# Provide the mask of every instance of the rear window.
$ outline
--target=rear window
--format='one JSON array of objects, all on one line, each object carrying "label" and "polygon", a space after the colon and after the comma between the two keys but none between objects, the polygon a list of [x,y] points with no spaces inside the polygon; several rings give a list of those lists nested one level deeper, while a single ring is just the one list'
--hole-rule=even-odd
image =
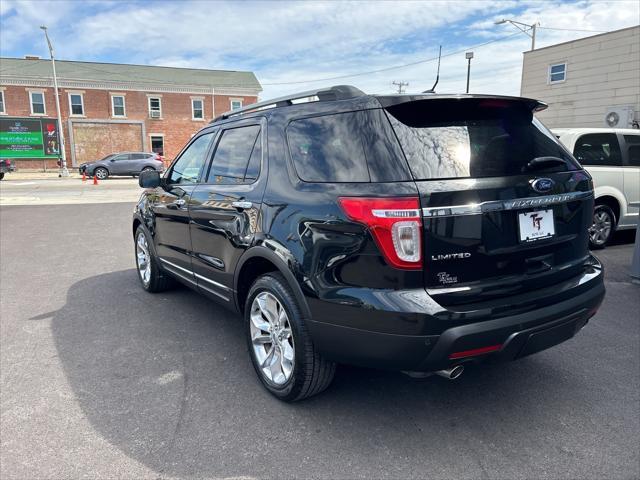
[{"label": "rear window", "polygon": [[290,151],[297,174],[304,182],[385,182],[410,180],[409,172],[401,151],[382,109],[342,113],[295,120],[290,123],[287,129],[287,137]]},{"label": "rear window", "polygon": [[502,176],[519,174],[576,170],[579,166],[552,134],[537,120],[526,106],[506,101],[481,99],[446,101],[433,99],[400,104],[387,108],[388,116],[406,156],[410,169],[416,179],[431,179]]}]

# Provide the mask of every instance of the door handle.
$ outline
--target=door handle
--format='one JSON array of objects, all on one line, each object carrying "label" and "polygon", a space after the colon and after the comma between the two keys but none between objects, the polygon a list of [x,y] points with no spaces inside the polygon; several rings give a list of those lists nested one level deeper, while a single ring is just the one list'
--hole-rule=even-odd
[{"label": "door handle", "polygon": [[167,208],[172,209],[177,209],[182,207],[186,202],[186,200],[182,199],[176,199],[176,200],[169,204],[167,204]]},{"label": "door handle", "polygon": [[253,205],[252,202],[246,201],[234,201],[233,203],[232,201],[232,206],[241,210],[248,209],[252,208]]}]

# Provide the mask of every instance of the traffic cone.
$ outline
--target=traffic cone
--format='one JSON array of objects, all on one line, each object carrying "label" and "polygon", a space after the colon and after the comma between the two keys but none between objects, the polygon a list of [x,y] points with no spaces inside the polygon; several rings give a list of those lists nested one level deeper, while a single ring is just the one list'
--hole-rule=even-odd
[{"label": "traffic cone", "polygon": [[98,185],[98,180],[96,176],[94,174],[93,179],[93,185]]},{"label": "traffic cone", "polygon": [[86,173],[87,172],[83,171],[82,178],[82,182],[86,182]]}]

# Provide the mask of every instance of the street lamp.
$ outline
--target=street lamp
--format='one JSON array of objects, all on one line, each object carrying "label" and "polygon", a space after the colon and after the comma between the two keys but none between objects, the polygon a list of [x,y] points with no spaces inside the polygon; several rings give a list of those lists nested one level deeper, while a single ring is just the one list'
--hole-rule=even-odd
[{"label": "street lamp", "polygon": [[[535,50],[536,27],[539,25],[539,21],[530,25],[520,22],[508,19],[502,19],[493,23],[496,25],[498,25],[506,23],[510,23],[520,30],[532,38],[531,50]],[[522,27],[528,27],[526,29]],[[528,31],[531,30],[531,33]]]},{"label": "street lamp", "polygon": [[52,64],[54,87],[57,116],[59,141],[60,155],[61,164],[60,166],[59,177],[69,177],[69,172],[67,168],[65,145],[60,106],[58,88],[55,64],[54,51],[52,45],[48,36],[47,27],[43,25],[39,27],[44,31],[50,54]]},{"label": "street lamp", "polygon": [[470,68],[471,60],[474,56],[474,52],[465,52],[465,57],[468,61],[467,80],[466,87],[466,91],[467,95],[469,93],[470,73]]}]

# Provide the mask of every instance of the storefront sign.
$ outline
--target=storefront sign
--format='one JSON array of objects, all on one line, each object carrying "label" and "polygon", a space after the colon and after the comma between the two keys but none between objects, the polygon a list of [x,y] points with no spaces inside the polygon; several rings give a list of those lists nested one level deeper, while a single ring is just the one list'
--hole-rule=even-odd
[{"label": "storefront sign", "polygon": [[15,118],[0,118],[0,158],[55,158],[59,157],[60,153],[59,141],[57,127],[57,121],[53,119]]}]

